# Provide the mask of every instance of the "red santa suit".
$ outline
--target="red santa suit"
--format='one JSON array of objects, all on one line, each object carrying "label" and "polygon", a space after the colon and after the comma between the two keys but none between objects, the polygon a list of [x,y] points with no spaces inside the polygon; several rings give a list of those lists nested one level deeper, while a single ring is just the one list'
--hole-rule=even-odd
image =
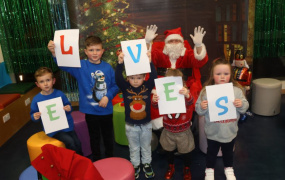
[{"label": "red santa suit", "polygon": [[[187,87],[189,88],[192,95],[194,99],[194,102],[190,110],[194,111],[195,107],[194,106],[197,99],[202,88],[201,80],[201,76],[199,68],[200,68],[206,64],[208,60],[208,56],[206,52],[205,44],[202,44],[202,50],[200,54],[196,53],[198,52],[195,46],[193,51],[187,40],[184,41],[181,31],[180,26],[179,28],[165,31],[164,34],[166,35],[165,42],[154,42],[152,46],[151,55],[152,61],[157,69],[158,77],[164,77],[165,71],[166,73],[167,68],[173,68],[180,69],[185,77]],[[167,54],[164,49],[165,43],[172,39],[177,39],[184,43],[184,48],[181,53],[180,57],[176,59],[171,59]],[[151,113],[152,119],[159,117],[158,109],[152,108]]]}]

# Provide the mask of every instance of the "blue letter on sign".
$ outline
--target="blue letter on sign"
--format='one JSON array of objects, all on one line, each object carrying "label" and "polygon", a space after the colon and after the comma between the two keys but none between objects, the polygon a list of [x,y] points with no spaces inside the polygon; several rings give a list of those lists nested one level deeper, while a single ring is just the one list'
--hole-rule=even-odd
[{"label": "blue letter on sign", "polygon": [[137,58],[135,58],[133,53],[129,45],[127,48],[127,49],[130,55],[134,62],[134,63],[138,63],[140,59],[141,51],[141,44],[136,45],[138,48],[138,53]]},{"label": "blue letter on sign", "polygon": [[228,100],[227,96],[223,96],[225,97],[219,97],[221,98],[217,99],[216,104],[217,107],[223,109],[224,109],[224,111],[217,114],[220,115],[218,116],[226,114],[228,112],[228,108],[224,106],[220,105],[220,101],[224,100],[226,104],[227,102],[228,104]]}]

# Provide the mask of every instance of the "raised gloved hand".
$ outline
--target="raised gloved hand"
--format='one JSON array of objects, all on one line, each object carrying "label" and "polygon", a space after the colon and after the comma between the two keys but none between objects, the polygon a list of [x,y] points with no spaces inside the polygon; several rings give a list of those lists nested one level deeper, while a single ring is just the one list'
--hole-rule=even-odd
[{"label": "raised gloved hand", "polygon": [[149,25],[151,26],[147,26],[146,31],[145,37],[146,43],[151,43],[153,40],[158,34],[156,34],[157,28],[159,28],[155,25]]},{"label": "raised gloved hand", "polygon": [[202,29],[199,25],[198,29],[197,27],[195,27],[194,32],[194,37],[191,33],[190,36],[192,38],[193,42],[194,43],[196,47],[201,47],[203,43],[202,40],[203,42],[203,38],[206,33],[206,30],[205,32],[203,27]]}]

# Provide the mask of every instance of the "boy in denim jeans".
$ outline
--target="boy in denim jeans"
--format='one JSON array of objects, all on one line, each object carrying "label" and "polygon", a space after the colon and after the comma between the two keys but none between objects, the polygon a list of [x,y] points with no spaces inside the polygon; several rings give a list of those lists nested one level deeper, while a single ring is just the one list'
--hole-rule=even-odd
[{"label": "boy in denim jeans", "polygon": [[[123,69],[123,60],[124,55],[125,54],[121,53],[118,58],[118,64],[116,70],[116,83],[123,93],[125,107],[126,135],[128,139],[129,145],[130,155],[130,159],[135,169],[135,176],[136,180],[139,176],[141,160],[143,165],[143,170],[145,173],[146,178],[153,178],[155,175],[151,166],[151,159],[152,161],[151,153],[151,149],[152,127],[150,114],[151,98],[151,92],[154,87],[154,79],[158,77],[154,65],[150,62],[151,68],[151,72],[148,80],[145,81],[146,74],[141,74],[128,76],[126,81],[122,75]],[[150,52],[148,55],[150,59]],[[142,157],[140,161],[141,155]]]}]

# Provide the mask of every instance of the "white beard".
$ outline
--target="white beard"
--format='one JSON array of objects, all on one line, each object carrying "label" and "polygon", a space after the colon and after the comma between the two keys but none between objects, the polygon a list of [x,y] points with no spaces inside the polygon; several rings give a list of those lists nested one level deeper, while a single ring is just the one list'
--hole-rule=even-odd
[{"label": "white beard", "polygon": [[184,49],[184,45],[183,43],[180,43],[176,44],[165,44],[163,52],[167,55],[169,56],[170,60],[176,60],[181,56],[182,52]]}]

